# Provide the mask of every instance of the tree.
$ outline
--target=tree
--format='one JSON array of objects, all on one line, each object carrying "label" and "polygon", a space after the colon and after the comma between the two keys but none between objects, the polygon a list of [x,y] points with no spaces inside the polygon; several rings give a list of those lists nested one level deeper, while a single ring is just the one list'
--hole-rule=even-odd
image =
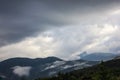
[{"label": "tree", "polygon": [[0,77],[0,80],[2,80],[2,77]]}]

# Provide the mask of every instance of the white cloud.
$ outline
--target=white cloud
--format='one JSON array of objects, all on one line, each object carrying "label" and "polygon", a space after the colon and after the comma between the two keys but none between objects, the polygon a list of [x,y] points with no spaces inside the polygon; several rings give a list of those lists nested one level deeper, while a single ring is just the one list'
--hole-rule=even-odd
[{"label": "white cloud", "polygon": [[110,15],[113,15],[111,16],[116,15],[120,14],[120,9],[117,9],[112,11],[111,10]]},{"label": "white cloud", "polygon": [[[29,38],[26,38],[24,41],[14,44],[2,47],[1,49],[0,47],[0,53],[1,60],[3,57],[3,59],[11,57],[29,57],[34,58],[39,57],[56,56],[65,59],[78,59],[77,55],[84,51],[91,52],[102,52],[100,51],[107,52],[113,52],[118,53],[119,51],[115,48],[119,48],[120,47],[118,44],[120,39],[119,37],[120,32],[120,28],[118,25],[108,24],[94,24],[92,25],[88,25],[64,26],[64,28],[57,28],[50,30],[44,32],[38,36]],[[13,54],[15,55],[10,55]]]},{"label": "white cloud", "polygon": [[16,66],[11,69],[13,69],[13,73],[19,76],[20,77],[25,76],[29,76],[30,69],[33,67],[27,66],[23,66],[25,67],[20,66]]}]

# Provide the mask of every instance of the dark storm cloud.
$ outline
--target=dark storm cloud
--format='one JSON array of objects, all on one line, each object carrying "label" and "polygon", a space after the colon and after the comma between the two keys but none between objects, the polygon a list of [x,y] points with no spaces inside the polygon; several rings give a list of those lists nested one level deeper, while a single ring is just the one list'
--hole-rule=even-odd
[{"label": "dark storm cloud", "polygon": [[84,14],[88,15],[91,13],[99,12],[103,11],[103,12],[112,8],[115,6],[119,5],[120,0],[0,0],[0,46],[6,45],[12,43],[14,43],[20,41],[29,36],[33,36],[38,33],[36,32],[41,32],[43,31],[52,28],[49,26],[57,26],[61,25],[70,24],[74,21],[72,20],[70,20],[72,16],[74,16],[77,14],[81,15]]}]

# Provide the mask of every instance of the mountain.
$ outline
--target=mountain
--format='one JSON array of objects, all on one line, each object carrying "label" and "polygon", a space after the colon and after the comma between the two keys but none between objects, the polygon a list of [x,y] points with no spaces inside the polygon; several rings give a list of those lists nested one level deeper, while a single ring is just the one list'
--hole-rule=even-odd
[{"label": "mountain", "polygon": [[3,78],[3,80],[20,80],[24,78],[29,79],[27,80],[32,80],[39,77],[43,78],[44,77],[49,77],[55,75],[59,72],[63,72],[64,73],[79,69],[83,69],[82,68],[91,66],[100,63],[97,61],[91,61],[81,60],[65,61],[56,57],[49,57],[45,58],[38,58],[34,59],[24,58],[14,58],[8,59],[4,61],[0,62],[0,78]]},{"label": "mountain", "polygon": [[120,56],[117,56],[113,59],[120,59]]},{"label": "mountain", "polygon": [[41,79],[41,78],[35,80],[120,80],[120,59],[114,59],[109,61],[103,62],[103,61],[99,64],[98,65],[94,65],[94,66],[82,69],[72,71],[68,73],[67,73],[63,74],[65,73],[60,73],[56,76],[51,77],[49,78],[45,78]]},{"label": "mountain", "polygon": [[89,54],[86,52],[82,52],[84,53],[80,54],[81,59],[91,61],[102,61],[103,60],[104,61],[113,59],[116,55],[117,56],[116,54],[108,53],[97,52],[95,53],[89,53]]}]

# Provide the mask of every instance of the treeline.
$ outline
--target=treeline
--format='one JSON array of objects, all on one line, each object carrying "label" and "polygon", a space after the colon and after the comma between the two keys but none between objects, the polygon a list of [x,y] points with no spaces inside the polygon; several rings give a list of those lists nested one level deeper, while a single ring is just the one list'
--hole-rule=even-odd
[{"label": "treeline", "polygon": [[92,67],[86,68],[80,70],[76,70],[69,73],[64,74],[60,73],[57,73],[59,74],[49,78],[44,78],[40,79],[42,78],[36,79],[34,80],[120,80],[120,60],[116,59],[118,60],[112,60],[107,62],[103,62],[103,61],[98,65]]}]

